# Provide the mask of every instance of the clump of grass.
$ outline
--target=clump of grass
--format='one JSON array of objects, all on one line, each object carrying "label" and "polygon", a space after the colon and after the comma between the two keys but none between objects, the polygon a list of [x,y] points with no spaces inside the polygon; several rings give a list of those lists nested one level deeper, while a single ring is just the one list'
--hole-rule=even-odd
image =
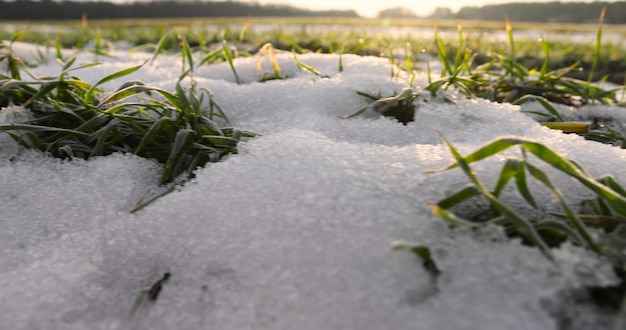
[{"label": "clump of grass", "polygon": [[[70,75],[76,58],[68,60],[59,76],[41,78],[34,81],[21,80],[17,62],[8,50],[4,59],[10,63],[10,76],[0,75],[0,106],[5,107],[12,103],[30,110],[34,118],[27,123],[0,125],[0,131],[5,131],[22,146],[41,150],[60,158],[89,158],[119,152],[132,153],[164,164],[160,184],[171,183],[184,172],[190,177],[194,169],[207,163],[218,161],[228,154],[237,152],[237,143],[243,139],[253,137],[255,134],[232,127],[223,111],[207,88],[197,88],[190,75],[193,63],[187,58],[190,69],[182,74],[173,92],[150,86],[138,81],[127,82],[111,93],[104,93],[98,86],[123,77],[140,69],[144,64],[125,69],[109,75],[92,85]],[[191,80],[191,87],[186,91],[181,85],[185,79]],[[81,67],[98,65],[91,63]],[[189,51],[183,55],[190,56]]]},{"label": "clump of grass", "polygon": [[368,110],[372,110],[385,116],[394,118],[405,125],[414,120],[416,108],[415,100],[420,95],[414,87],[406,87],[398,93],[392,96],[383,98],[374,96],[363,92],[357,92],[357,94],[374,101],[351,114],[345,116],[341,116],[342,119],[352,118],[360,115]]},{"label": "clump of grass", "polygon": [[[430,83],[426,89],[434,94],[453,85],[470,97],[479,97],[499,102],[506,102],[513,103],[528,95],[537,96],[556,103],[572,106],[581,106],[595,102],[606,103],[616,103],[616,91],[604,91],[599,87],[592,85],[587,81],[567,77],[568,74],[576,70],[579,66],[578,62],[566,67],[549,71],[550,49],[548,43],[541,38],[541,48],[544,53],[544,61],[540,69],[530,69],[516,59],[516,42],[513,36],[513,29],[510,22],[506,19],[506,30],[509,42],[508,56],[503,54],[493,54],[491,60],[483,64],[477,66],[473,64],[475,57],[468,49],[464,49],[464,40],[461,27],[459,30],[459,45],[454,60],[450,59],[447,53],[446,46],[436,34],[435,41],[438,56],[444,67],[441,78]],[[596,53],[600,50],[600,43],[597,44]]]},{"label": "clump of grass", "polygon": [[[567,241],[605,256],[612,262],[617,274],[621,277],[622,284],[626,284],[626,255],[623,250],[626,245],[626,190],[609,175],[594,180],[577,162],[565,158],[545,145],[530,139],[515,137],[506,137],[498,138],[466,156],[462,156],[448,140],[441,136],[455,159],[454,163],[440,170],[427,171],[432,174],[459,167],[470,180],[471,184],[446,198],[430,206],[432,212],[446,222],[454,226],[476,227],[490,225],[502,225],[509,236],[522,238],[525,243],[538,247],[548,258],[552,259],[550,249]],[[545,171],[530,162],[525,154],[532,153],[537,159],[558,170],[579,183],[590,191],[594,197],[581,203],[578,209],[566,201],[563,195]],[[510,158],[506,160],[493,189],[489,189],[479,178],[471,168],[471,164],[499,154],[513,146],[520,146],[522,153],[522,159]],[[527,217],[503,201],[500,197],[504,187],[511,181],[515,182],[516,188],[529,210],[535,210],[544,215],[538,218]],[[530,179],[547,189],[559,201],[560,211],[545,212],[529,188]],[[458,215],[451,210],[475,198],[487,199],[490,205],[478,215],[468,219]],[[620,297],[611,307],[618,308],[626,292],[626,287],[622,285],[617,287],[592,289]],[[592,235],[591,227],[597,228],[596,235]]]}]

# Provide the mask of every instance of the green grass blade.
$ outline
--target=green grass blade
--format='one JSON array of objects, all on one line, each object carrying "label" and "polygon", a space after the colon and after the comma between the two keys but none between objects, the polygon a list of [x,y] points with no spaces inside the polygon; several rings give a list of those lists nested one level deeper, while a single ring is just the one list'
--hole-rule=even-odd
[{"label": "green grass blade", "polygon": [[[192,73],[194,69],[194,65],[192,53],[191,49],[185,37],[182,37],[182,55],[183,61],[182,70],[184,71],[188,70]],[[186,69],[185,61],[189,65],[189,69]]]},{"label": "green grass blade", "polygon": [[116,91],[108,95],[99,102],[98,107],[102,107],[109,104],[119,101],[123,100],[134,95],[135,95],[152,91],[155,89],[147,86],[139,85],[134,85]]},{"label": "green grass blade", "polygon": [[515,101],[513,104],[517,105],[521,105],[529,101],[536,101],[540,103],[547,111],[559,121],[565,121],[565,120],[561,115],[548,100],[543,97],[535,95],[530,95],[530,94],[522,97]]},{"label": "green grass blade", "polygon": [[223,55],[223,51],[222,49],[218,49],[209,53],[205,56],[204,57],[199,64],[199,66],[206,64],[210,64],[216,62],[219,57],[220,59],[220,55]]},{"label": "green grass blade", "polygon": [[237,84],[241,84],[242,82],[239,77],[234,66],[233,62],[233,58],[228,46],[227,42],[223,39],[223,46],[222,48],[223,54],[229,64],[230,67],[235,77],[236,81]]},{"label": "green grass blade", "polygon": [[474,185],[470,185],[461,189],[455,193],[448,197],[438,202],[437,206],[444,209],[448,209],[453,207],[465,201],[475,197],[480,196],[481,192]]},{"label": "green grass blade", "polygon": [[327,75],[325,75],[321,73],[316,69],[313,67],[301,62],[297,56],[295,51],[292,51],[293,57],[295,62],[299,67],[312,74],[321,78],[331,78]]},{"label": "green grass blade", "polygon": [[497,182],[495,187],[493,191],[493,195],[497,197],[505,186],[511,179],[515,177],[521,162],[516,159],[507,159],[504,165]]},{"label": "green grass blade", "polygon": [[144,135],[140,143],[135,150],[135,154],[140,154],[147,145],[149,143],[154,143],[156,140],[156,135],[167,125],[172,123],[171,118],[167,117],[161,117],[152,125]]},{"label": "green grass blade", "polygon": [[447,57],[447,53],[446,48],[444,43],[441,39],[438,34],[438,30],[435,33],[435,43],[437,50],[437,54],[441,63],[444,65],[444,69],[441,73],[441,77],[444,77],[445,75],[449,75],[453,74],[453,71],[449,61]]},{"label": "green grass blade", "polygon": [[11,45],[16,42],[22,39],[24,36],[28,31],[28,29],[23,29],[13,34],[11,38],[10,43]]},{"label": "green grass blade", "polygon": [[150,60],[150,63],[154,62],[154,61],[159,54],[164,50],[168,42],[170,37],[168,33],[162,35],[156,47],[152,57]]},{"label": "green grass blade", "polygon": [[178,167],[181,160],[181,157],[187,148],[188,144],[188,139],[194,134],[193,130],[189,129],[181,129],[176,133],[175,139],[164,167],[164,170],[161,179],[161,184],[164,184],[174,179],[177,173],[173,170]]},{"label": "green grass blade", "polygon": [[601,12],[599,22],[597,34],[596,39],[596,43],[594,55],[592,62],[588,79],[588,86],[590,87],[594,74],[600,54],[602,46],[603,22],[605,17],[606,11],[606,7],[604,7]]},{"label": "green grass blade", "polygon": [[549,45],[545,39],[541,38],[540,40],[541,44],[541,48],[544,54],[544,59],[539,75],[539,81],[543,81],[548,71],[549,64],[550,58],[550,49]]},{"label": "green grass blade", "polygon": [[520,163],[517,169],[515,177],[516,183],[518,190],[522,196],[529,204],[535,208],[539,208],[538,207],[529,189],[527,184],[525,166],[523,165],[528,165],[528,163],[524,161],[524,162]]},{"label": "green grass blade", "polygon": [[464,219],[457,216],[453,213],[448,211],[445,209],[434,204],[429,204],[429,208],[432,213],[450,225],[466,227],[479,227],[483,226],[483,224]]},{"label": "green grass blade", "polygon": [[101,79],[88,90],[85,96],[85,104],[92,104],[94,100],[94,96],[97,86],[101,85],[107,82],[123,77],[139,70],[139,69],[148,62],[144,62],[143,64],[124,69],[116,72],[112,74],[108,75]]},{"label": "green grass blade", "polygon": [[532,177],[545,186],[558,200],[567,218],[591,249],[598,253],[602,253],[601,249],[595,242],[581,219],[572,211],[559,190],[555,187],[549,177],[540,169],[530,164],[526,163],[525,165]]},{"label": "green grass blade", "polygon": [[89,136],[89,134],[84,132],[68,129],[53,127],[36,125],[24,124],[9,124],[7,125],[0,125],[0,131],[24,130],[35,132],[55,132],[68,133],[76,135],[84,136],[85,137]]},{"label": "green grass blade", "polygon": [[413,244],[402,242],[394,242],[392,248],[395,250],[404,250],[408,249],[419,257],[420,257],[423,262],[423,266],[432,277],[435,278],[441,274],[441,272],[432,256],[430,249],[426,246]]},{"label": "green grass blade", "polygon": [[538,247],[552,260],[548,246],[546,243],[537,232],[531,223],[519,215],[514,211],[510,209],[494,196],[489,191],[479,179],[469,166],[468,163],[445,137],[439,133],[444,142],[447,146],[454,157],[458,165],[473,183],[490,202],[492,203],[493,207],[509,220],[515,227],[518,233],[527,240]]}]

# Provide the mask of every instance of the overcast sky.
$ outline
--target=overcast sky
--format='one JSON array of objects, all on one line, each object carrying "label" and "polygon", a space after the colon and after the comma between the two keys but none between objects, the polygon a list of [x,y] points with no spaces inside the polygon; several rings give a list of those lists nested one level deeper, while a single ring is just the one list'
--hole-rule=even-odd
[{"label": "overcast sky", "polygon": [[[400,6],[410,8],[417,14],[421,16],[428,15],[437,7],[447,7],[455,11],[465,6],[481,6],[491,4],[510,2],[527,2],[522,0],[433,0],[421,1],[399,0],[301,0],[239,0],[237,1],[256,2],[263,4],[287,4],[299,7],[318,10],[329,9],[355,9],[361,16],[374,17],[380,10],[388,8]],[[581,2],[581,0],[559,0],[562,2]],[[557,0],[534,0],[531,2],[548,2]],[[124,2],[133,0],[108,0],[115,2]],[[151,1],[149,0],[138,0],[141,1]],[[594,2],[592,1],[583,1],[584,2]]]}]

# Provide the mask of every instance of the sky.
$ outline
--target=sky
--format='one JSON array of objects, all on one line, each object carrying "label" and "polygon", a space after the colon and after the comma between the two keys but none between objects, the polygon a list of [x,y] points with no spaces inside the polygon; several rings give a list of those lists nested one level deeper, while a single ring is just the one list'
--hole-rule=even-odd
[{"label": "sky", "polygon": [[[375,0],[364,1],[360,0],[345,0],[341,1],[331,0],[319,0],[315,1],[303,0],[238,0],[248,2],[255,2],[263,4],[284,4],[316,10],[339,9],[355,9],[359,15],[366,17],[375,17],[379,11],[388,8],[400,6],[410,8],[419,16],[424,16],[429,14],[438,7],[447,7],[455,11],[465,6],[481,6],[500,3],[513,2],[525,2],[520,0],[452,0],[430,1],[392,0],[383,1]],[[582,2],[579,0],[561,0],[561,2]],[[535,0],[532,2],[548,2],[556,0]],[[111,0],[114,2],[125,2],[129,0]],[[150,1],[148,0],[138,0],[141,1]]]}]

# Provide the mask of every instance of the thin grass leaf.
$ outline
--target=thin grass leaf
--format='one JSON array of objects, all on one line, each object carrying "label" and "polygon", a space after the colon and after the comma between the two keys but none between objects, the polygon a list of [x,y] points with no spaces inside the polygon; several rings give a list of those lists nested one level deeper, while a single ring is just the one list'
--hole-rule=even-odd
[{"label": "thin grass leaf", "polygon": [[243,41],[245,38],[250,25],[250,15],[247,20],[245,22],[240,33],[239,37],[239,41]]},{"label": "thin grass leaf", "polygon": [[176,167],[179,167],[181,162],[180,160],[181,156],[187,148],[188,144],[188,139],[194,134],[193,130],[189,129],[180,129],[177,133],[173,144],[170,151],[167,161],[166,161],[161,179],[161,184],[164,184],[172,180],[177,173],[174,171]]},{"label": "thin grass leaf", "polygon": [[437,278],[441,274],[440,270],[432,256],[432,254],[430,250],[427,246],[407,243],[405,242],[394,242],[392,246],[393,250],[409,250],[421,258],[424,267],[427,271],[433,278]]},{"label": "thin grass leaf", "polygon": [[35,148],[41,150],[46,149],[42,142],[40,138],[35,133],[30,131],[22,132],[18,134],[8,131],[9,136],[20,145],[27,148]]},{"label": "thin grass leaf", "polygon": [[80,135],[86,137],[90,135],[87,133],[75,130],[61,128],[44,126],[27,124],[7,124],[3,125],[0,125],[0,131],[24,130],[35,132],[57,132],[68,133],[76,135]]},{"label": "thin grass leaf", "polygon": [[472,182],[491,203],[493,207],[509,220],[515,227],[518,233],[524,238],[539,248],[548,257],[552,259],[550,254],[548,245],[546,243],[536,231],[532,224],[514,211],[510,209],[494,196],[489,191],[470,168],[466,160],[442,134],[438,132],[454,157],[458,165]]},{"label": "thin grass leaf", "polygon": [[526,95],[516,100],[513,104],[517,105],[521,105],[529,101],[534,101],[538,102],[553,116],[559,121],[565,121],[564,118],[548,100],[541,96],[535,95]]},{"label": "thin grass leaf", "polygon": [[437,206],[444,209],[449,209],[466,201],[470,199],[481,195],[480,190],[476,186],[472,185],[468,185],[450,196],[438,202]]},{"label": "thin grass leaf", "polygon": [[170,36],[169,34],[163,34],[158,42],[152,57],[150,60],[150,63],[153,63],[156,58],[165,48],[169,40]]},{"label": "thin grass leaf", "polygon": [[172,183],[172,184],[167,185],[167,189],[165,189],[159,193],[152,196],[148,197],[150,191],[146,191],[142,197],[135,203],[133,208],[128,212],[132,214],[137,212],[143,209],[158,199],[172,192],[176,189],[176,185]]},{"label": "thin grass leaf", "polygon": [[63,155],[64,154],[71,159],[76,157],[76,156],[71,145],[65,145],[58,148],[59,154]]},{"label": "thin grass leaf", "polygon": [[589,122],[540,122],[541,125],[549,128],[559,130],[568,133],[586,133],[590,131],[591,123]]},{"label": "thin grass leaf", "polygon": [[590,88],[593,77],[597,64],[600,54],[602,46],[603,22],[605,17],[606,11],[606,7],[603,7],[602,11],[601,11],[599,20],[598,29],[596,37],[596,43],[595,50],[587,83],[588,83],[587,87]]},{"label": "thin grass leaf", "polygon": [[225,121],[227,125],[230,125],[228,118],[223,110],[219,104],[215,101],[213,93],[208,88],[204,87],[199,90],[207,95],[208,95],[209,103],[209,110],[208,119],[212,121],[214,114],[214,109],[217,110],[219,116]]},{"label": "thin grass leaf", "polygon": [[463,29],[461,24],[459,23],[457,26],[458,42],[459,42],[455,56],[454,65],[455,71],[462,72],[461,67],[462,69],[462,61],[464,57],[464,44]]},{"label": "thin grass leaf", "polygon": [[441,77],[443,77],[447,74],[452,75],[453,71],[449,61],[447,57],[447,53],[445,45],[441,38],[439,37],[438,30],[436,30],[435,33],[435,43],[437,50],[437,54],[441,63],[444,65],[444,70],[442,70]]},{"label": "thin grass leaf", "polygon": [[484,226],[484,224],[464,219],[457,216],[453,213],[448,211],[445,209],[434,204],[430,204],[429,206],[430,212],[450,225],[459,226],[472,228],[473,227],[479,227]]},{"label": "thin grass leaf", "polygon": [[208,64],[213,63],[221,56],[219,55],[223,55],[223,50],[221,49],[217,49],[207,54],[200,62],[198,66],[201,66],[208,63]]},{"label": "thin grass leaf", "polygon": [[550,48],[548,42],[542,37],[541,39],[540,37],[541,48],[544,54],[544,60],[541,68],[539,74],[539,78],[537,78],[541,81],[545,79],[547,72],[548,74],[548,70],[550,59]]},{"label": "thin grass leaf", "polygon": [[135,150],[135,155],[140,154],[147,145],[151,142],[155,141],[158,133],[166,126],[172,124],[172,119],[169,117],[161,117],[152,125],[144,135],[139,144]]},{"label": "thin grass leaf", "polygon": [[177,95],[174,94],[164,90],[157,88],[152,88],[153,91],[155,91],[165,98],[167,99],[167,101],[171,103],[175,108],[179,109],[183,109],[183,105]]},{"label": "thin grass leaf", "polygon": [[208,141],[211,145],[224,148],[229,148],[237,146],[238,140],[233,138],[222,136],[203,135],[201,139]]},{"label": "thin grass leaf", "polygon": [[237,85],[242,83],[237,73],[233,63],[233,58],[231,53],[225,40],[222,41],[223,45],[222,49],[224,56],[229,64],[230,67],[235,77]]},{"label": "thin grass leaf", "polygon": [[101,79],[88,90],[85,96],[85,103],[90,104],[94,101],[94,95],[97,87],[105,83],[125,76],[135,72],[145,65],[147,61],[139,65],[124,69],[123,69],[112,74],[108,75]]},{"label": "thin grass leaf", "polygon": [[516,169],[515,176],[516,185],[520,194],[526,201],[528,203],[535,208],[538,208],[537,204],[536,204],[534,199],[531,194],[527,184],[525,167],[528,163],[525,161],[519,163]]},{"label": "thin grass leaf", "polygon": [[[97,106],[98,108],[102,108],[103,106],[108,105],[115,102],[120,101],[132,96],[143,93],[147,93],[155,90],[155,88],[141,85],[134,85],[121,89],[120,89],[104,97]],[[105,112],[111,113],[110,109],[107,109]]]},{"label": "thin grass leaf", "polygon": [[91,151],[90,157],[102,155],[102,151],[105,144],[110,137],[110,134],[114,127],[120,123],[119,119],[112,119],[107,125],[92,134],[88,140],[96,138],[96,143]]},{"label": "thin grass leaf", "polygon": [[301,62],[297,56],[295,51],[292,51],[293,56],[294,60],[298,66],[308,72],[321,78],[330,78],[330,76],[322,74],[318,70],[313,67]]},{"label": "thin grass leaf", "polygon": [[618,184],[614,177],[610,175],[605,175],[598,179],[598,183],[599,182],[610,188],[622,196],[626,197],[626,190],[622,186]]},{"label": "thin grass leaf", "polygon": [[[626,216],[626,199],[591,178],[583,172],[574,164],[551,149],[541,144],[529,139],[514,137],[499,138],[465,157],[464,160],[469,164],[491,156],[503,151],[515,145],[520,144],[526,150],[532,153],[545,162],[573,177],[603,198],[622,216]],[[446,170],[458,167],[459,163],[454,163],[441,170],[428,171],[428,173],[432,173]]]},{"label": "thin grass leaf", "polygon": [[500,173],[498,180],[492,193],[495,197],[499,196],[502,190],[511,179],[515,177],[518,170],[522,162],[522,161],[515,159],[507,159]]},{"label": "thin grass leaf", "polygon": [[194,66],[192,52],[188,43],[185,37],[183,35],[182,40],[182,55],[183,61],[182,70],[186,72],[186,67],[185,62],[189,65],[189,69],[187,69],[188,71],[193,72],[194,68]]},{"label": "thin grass leaf", "polygon": [[12,35],[9,48],[13,45],[12,44],[22,39],[24,36],[28,31],[28,29],[25,29],[18,31]]},{"label": "thin grass leaf", "polygon": [[559,190],[555,187],[549,177],[540,169],[528,163],[525,164],[525,165],[532,177],[542,184],[558,199],[561,206],[565,213],[567,218],[589,247],[589,248],[598,253],[602,253],[601,249],[593,239],[582,220],[572,211]]}]

